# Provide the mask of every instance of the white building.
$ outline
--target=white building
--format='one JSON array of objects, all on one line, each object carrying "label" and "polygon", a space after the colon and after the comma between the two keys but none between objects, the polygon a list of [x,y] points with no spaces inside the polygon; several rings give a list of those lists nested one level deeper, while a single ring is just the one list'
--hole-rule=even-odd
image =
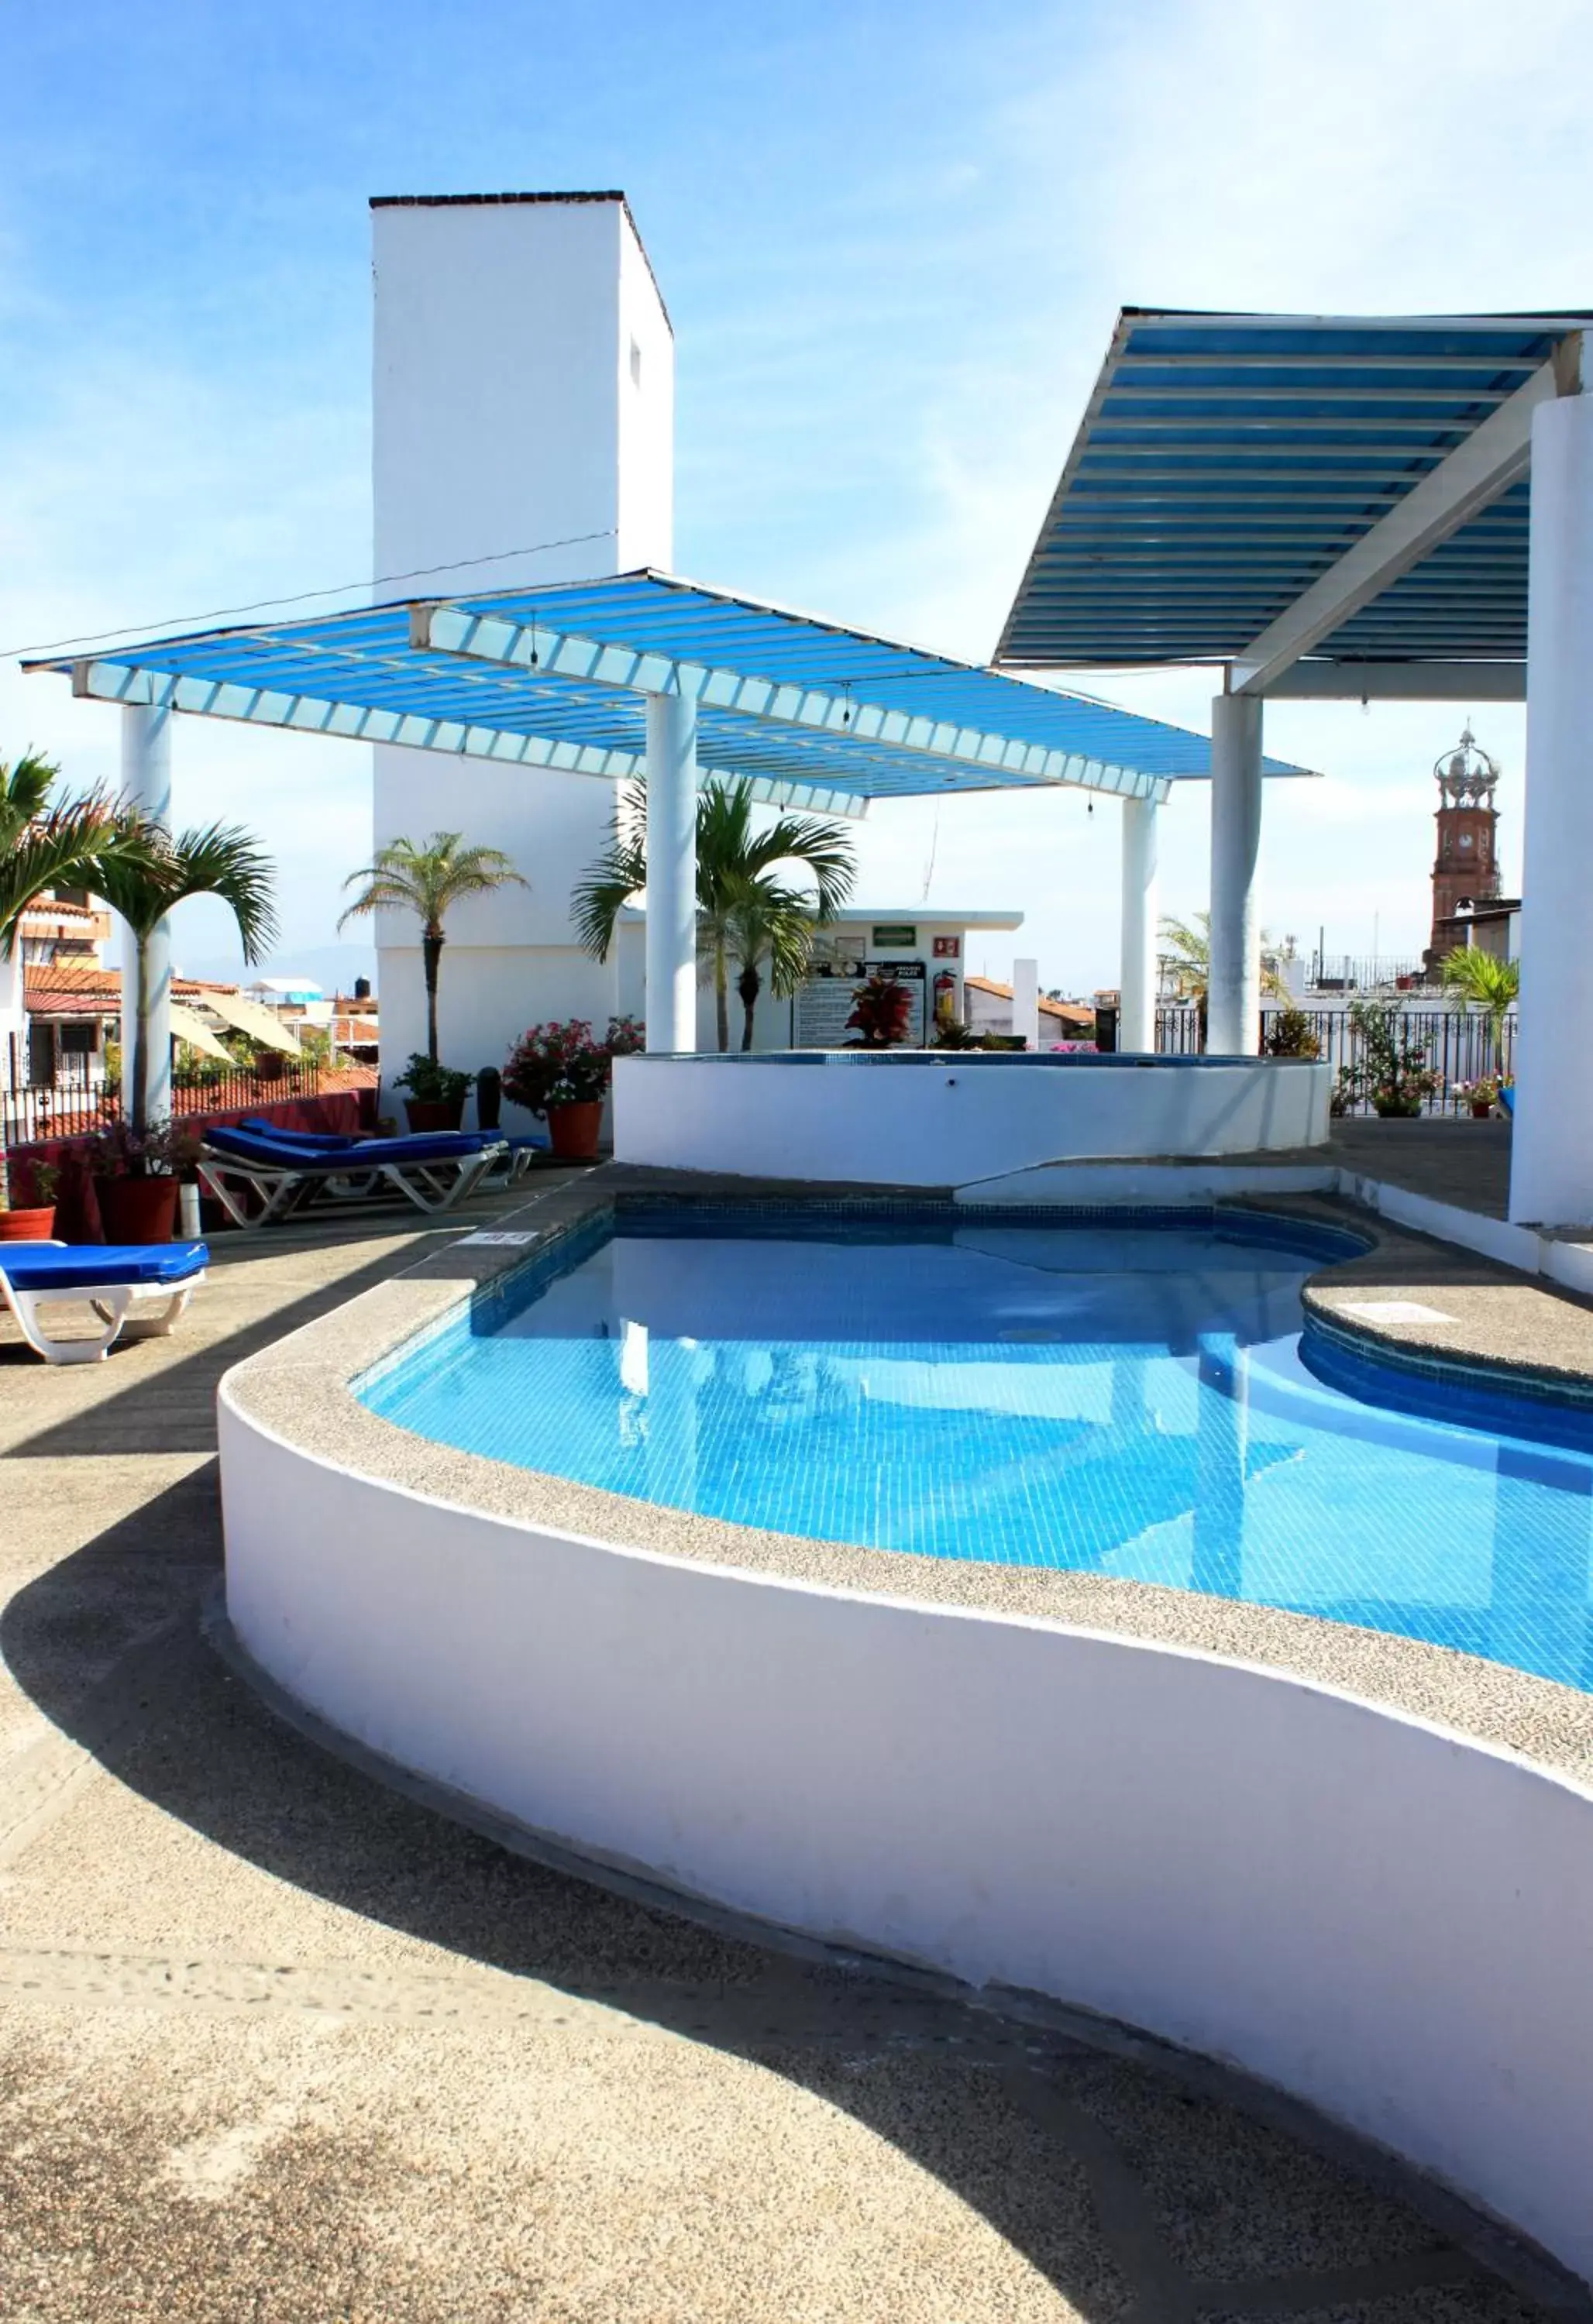
[{"label": "white building", "polygon": [[[668,316],[625,197],[621,193],[384,198],[374,202],[374,481],[375,597],[434,591],[438,596],[598,576],[672,562],[674,341]],[[374,843],[449,829],[508,854],[529,884],[465,903],[449,914],[440,984],[440,1048],[446,1063],[471,1071],[500,1063],[514,1039],[538,1019],[583,1017],[602,1024],[618,1007],[617,964],[595,964],[577,945],[569,913],[571,887],[605,846],[616,798],[610,779],[458,757],[445,779],[427,752],[380,746],[375,752]],[[384,1070],[389,1078],[426,1039],[419,926],[407,915],[381,914],[376,924]]]}]

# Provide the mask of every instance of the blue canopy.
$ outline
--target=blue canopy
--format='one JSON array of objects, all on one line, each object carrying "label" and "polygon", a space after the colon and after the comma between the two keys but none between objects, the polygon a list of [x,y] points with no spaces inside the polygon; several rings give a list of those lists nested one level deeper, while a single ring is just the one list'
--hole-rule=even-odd
[{"label": "blue canopy", "polygon": [[[1247,648],[1511,401],[1551,393],[1591,315],[1357,318],[1224,316],[1130,309],[1124,310],[996,650],[998,661],[1028,669],[1244,660]],[[1306,650],[1325,678],[1335,665],[1471,666],[1443,691],[1520,694],[1524,659],[1529,493],[1524,427],[1514,464],[1499,466],[1488,493],[1455,503],[1456,520],[1412,559]],[[1305,671],[1290,690],[1320,691]]]},{"label": "blue canopy", "polygon": [[[1162,798],[1169,783],[1209,775],[1209,742],[1194,733],[1098,701],[648,570],[592,580],[420,603],[409,600],[308,620],[255,623],[26,664],[69,674],[79,696],[125,703],[164,702],[190,714],[617,778],[644,770],[646,694],[688,692],[696,701],[701,770],[752,779],[762,798],[857,812],[867,799],[1003,787],[1079,786],[1133,797]],[[1269,759],[1266,772],[1289,776],[1303,770]]]}]

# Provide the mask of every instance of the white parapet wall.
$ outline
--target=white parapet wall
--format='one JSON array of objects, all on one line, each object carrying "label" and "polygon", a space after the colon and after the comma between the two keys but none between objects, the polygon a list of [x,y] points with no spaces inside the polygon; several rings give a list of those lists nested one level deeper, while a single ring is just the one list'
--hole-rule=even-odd
[{"label": "white parapet wall", "polygon": [[1331,1071],[1322,1065],[1270,1060],[1007,1057],[977,1053],[866,1055],[835,1051],[766,1057],[644,1057],[617,1060],[615,1079],[615,1158],[623,1162],[819,1182],[961,1186],[1056,1162],[1293,1151],[1326,1140]]},{"label": "white parapet wall", "polygon": [[1293,1675],[1155,1643],[966,1609],[842,1591],[588,1540],[438,1500],[334,1465],[265,1428],[225,1381],[219,1400],[229,1615],[242,1646],[282,1690],[356,1742],[590,1858],[790,1930],[1098,2012],[1245,2069],[1411,2160],[1593,2278],[1593,1795],[1546,1769]]}]

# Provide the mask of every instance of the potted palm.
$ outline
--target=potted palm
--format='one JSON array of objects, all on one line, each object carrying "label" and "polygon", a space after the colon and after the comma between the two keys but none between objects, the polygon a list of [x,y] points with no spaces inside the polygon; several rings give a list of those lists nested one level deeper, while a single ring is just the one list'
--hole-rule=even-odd
[{"label": "potted palm", "polygon": [[606,1040],[597,1039],[588,1020],[552,1021],[532,1027],[511,1051],[502,1075],[503,1095],[547,1120],[552,1154],[561,1160],[588,1161],[597,1157],[604,1099],[610,1085],[614,1056],[638,1052],[643,1046],[643,1028],[630,1019],[613,1019]]},{"label": "potted palm", "polygon": [[90,1167],[107,1237],[122,1242],[170,1240],[177,1204],[177,1168],[192,1141],[151,1116],[152,1052],[150,948],[159,927],[179,903],[200,895],[216,896],[231,908],[245,963],[257,964],[277,932],[271,867],[251,836],[237,827],[219,824],[172,835],[155,824],[141,823],[139,850],[103,861],[95,879],[97,890],[125,922],[134,938],[135,969],[133,992],[125,997],[124,1042],[128,1002],[133,1019],[130,1064],[122,1117],[92,1143]]},{"label": "potted palm", "polygon": [[105,1239],[111,1244],[165,1243],[171,1240],[177,1214],[181,1173],[198,1142],[194,1133],[179,1131],[169,1120],[140,1130],[124,1116],[109,1123],[87,1142],[87,1161]]},{"label": "potted palm", "polygon": [[444,1067],[422,1053],[412,1053],[403,1074],[396,1077],[394,1087],[406,1093],[404,1111],[411,1132],[455,1130],[462,1125],[464,1104],[472,1079],[468,1073]]},{"label": "potted palm", "polygon": [[[348,877],[345,889],[365,883],[338,919],[339,931],[350,920],[388,909],[410,912],[420,921],[427,1019],[426,1059],[436,1068],[439,1057],[438,990],[447,915],[456,903],[512,885],[528,886],[509,858],[499,850],[482,846],[464,847],[460,833],[434,832],[421,847],[402,835],[378,850],[371,864]],[[410,1089],[413,1103],[422,1106],[447,1102],[440,1093],[428,1095],[414,1088],[407,1074],[395,1086]],[[468,1075],[463,1075],[459,1098],[468,1085]],[[451,1123],[437,1125],[457,1127],[463,1111]]]},{"label": "potted palm", "polygon": [[1488,1048],[1491,1052],[1491,1078],[1495,1084],[1489,1102],[1497,1097],[1497,1083],[1505,1077],[1504,1041],[1505,1023],[1519,997],[1520,962],[1507,960],[1473,945],[1453,949],[1441,962],[1440,973],[1450,1010],[1464,1016],[1476,1008],[1486,1023]]}]

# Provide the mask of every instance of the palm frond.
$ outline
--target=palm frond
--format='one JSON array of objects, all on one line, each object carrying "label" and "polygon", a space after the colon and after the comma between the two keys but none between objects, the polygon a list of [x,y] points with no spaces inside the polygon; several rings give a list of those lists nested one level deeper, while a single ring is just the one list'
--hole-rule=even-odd
[{"label": "palm frond", "polygon": [[0,955],[10,956],[23,914],[43,890],[60,885],[83,886],[103,895],[107,872],[117,864],[147,861],[150,851],[146,827],[106,792],[97,791],[37,813],[5,842],[0,831]]},{"label": "palm frond", "polygon": [[403,835],[379,848],[372,863],[347,878],[344,888],[359,887],[361,891],[339,917],[339,929],[352,919],[388,908],[411,910],[421,921],[425,933],[440,936],[449,908],[468,897],[487,893],[510,884],[527,885],[506,853],[487,846],[462,847],[460,832],[433,832],[421,846]]},{"label": "palm frond", "polygon": [[180,902],[202,895],[216,896],[232,909],[245,962],[253,964],[264,957],[277,932],[273,864],[252,836],[239,827],[217,824],[169,836],[154,825],[143,825],[144,851],[102,860],[97,872],[97,891],[139,936],[147,937]]},{"label": "palm frond", "polygon": [[60,767],[30,750],[9,766],[0,763],[0,855],[6,854],[36,819],[44,814],[51,789],[60,775]]}]

